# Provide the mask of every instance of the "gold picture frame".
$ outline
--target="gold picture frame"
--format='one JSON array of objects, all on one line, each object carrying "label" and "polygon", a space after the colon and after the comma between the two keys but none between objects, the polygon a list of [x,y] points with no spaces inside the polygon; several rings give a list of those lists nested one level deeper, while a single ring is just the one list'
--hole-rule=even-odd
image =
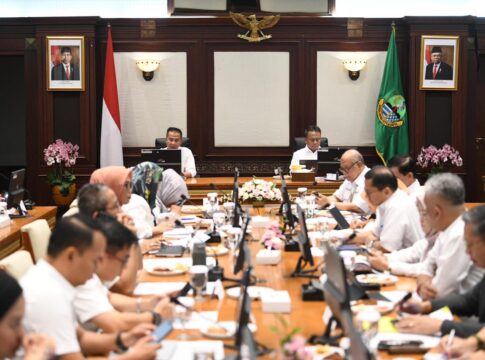
[{"label": "gold picture frame", "polygon": [[419,90],[442,90],[455,91],[458,89],[459,57],[459,46],[460,36],[449,36],[421,35],[421,42],[420,67],[420,81]]},{"label": "gold picture frame", "polygon": [[47,91],[85,91],[85,57],[84,36],[46,36],[46,67]]}]

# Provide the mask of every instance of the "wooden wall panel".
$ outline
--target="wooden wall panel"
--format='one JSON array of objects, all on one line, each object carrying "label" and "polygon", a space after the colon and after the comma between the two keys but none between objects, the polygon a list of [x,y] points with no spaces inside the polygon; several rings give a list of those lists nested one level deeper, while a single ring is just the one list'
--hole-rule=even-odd
[{"label": "wooden wall panel", "polygon": [[[283,16],[277,26],[267,31],[274,38],[260,44],[249,44],[237,38],[236,34],[244,32],[227,18],[111,19],[103,19],[95,17],[59,18],[0,19],[0,56],[10,54],[23,55],[26,95],[28,185],[37,203],[45,204],[50,202],[49,187],[44,181],[47,170],[42,158],[42,149],[54,139],[54,120],[53,93],[45,91],[46,77],[45,35],[83,35],[86,42],[86,91],[76,93],[79,117],[79,129],[69,129],[78,132],[82,156],[75,170],[80,184],[87,182],[90,173],[99,165],[99,141],[107,23],[112,24],[114,51],[187,51],[187,112],[188,132],[201,173],[214,175],[231,172],[237,164],[248,172],[270,174],[274,165],[284,165],[289,162],[292,151],[290,147],[264,149],[254,148],[213,148],[213,51],[290,51],[290,138],[302,135],[305,126],[316,122],[316,51],[381,51],[387,48],[392,20],[396,22],[398,53],[409,113],[411,154],[415,156],[430,137],[427,131],[440,132],[441,128],[427,127],[426,123],[435,123],[439,114],[426,108],[427,91],[418,90],[420,45],[421,35],[461,35],[460,50],[459,91],[449,93],[451,112],[451,143],[464,154],[466,167],[454,170],[466,174],[467,186],[473,189],[468,196],[469,200],[479,199],[478,188],[484,171],[473,161],[485,158],[485,146],[471,145],[475,140],[469,137],[485,138],[482,125],[485,121],[481,105],[485,96],[485,82],[482,68],[478,71],[478,64],[485,64],[485,19],[470,17],[411,17],[399,19],[359,19]],[[136,163],[139,158],[137,148],[127,148],[124,153],[128,164]],[[362,149],[370,164],[378,162],[372,148]]]}]

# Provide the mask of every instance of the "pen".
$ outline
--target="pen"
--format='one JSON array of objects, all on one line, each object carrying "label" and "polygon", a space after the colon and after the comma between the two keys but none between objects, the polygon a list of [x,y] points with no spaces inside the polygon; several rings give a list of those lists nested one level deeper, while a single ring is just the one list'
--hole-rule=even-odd
[{"label": "pen", "polygon": [[412,294],[412,292],[408,292],[403,298],[394,305],[393,311],[397,309],[408,300],[411,298]]},{"label": "pen", "polygon": [[455,329],[452,329],[450,332],[447,343],[447,349],[446,349],[447,351],[451,348],[455,334]]}]

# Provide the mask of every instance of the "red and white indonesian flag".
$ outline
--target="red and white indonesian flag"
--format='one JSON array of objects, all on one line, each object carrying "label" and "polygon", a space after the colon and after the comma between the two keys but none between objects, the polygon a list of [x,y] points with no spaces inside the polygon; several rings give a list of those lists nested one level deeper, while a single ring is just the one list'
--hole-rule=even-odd
[{"label": "red and white indonesian flag", "polygon": [[123,156],[122,145],[121,126],[117,88],[116,76],[111,33],[111,28],[108,26],[108,38],[106,56],[102,115],[100,158],[100,167],[116,165],[123,165]]}]

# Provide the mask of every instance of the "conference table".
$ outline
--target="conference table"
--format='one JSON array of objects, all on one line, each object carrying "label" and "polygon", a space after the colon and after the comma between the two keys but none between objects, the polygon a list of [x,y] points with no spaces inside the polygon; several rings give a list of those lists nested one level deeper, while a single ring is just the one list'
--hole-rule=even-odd
[{"label": "conference table", "polygon": [[[221,195],[230,194],[233,188],[233,177],[198,177],[186,179],[186,185],[187,185],[191,201],[200,204],[203,198],[207,197],[207,193],[212,192],[217,192]],[[287,174],[285,179],[289,194],[296,198],[298,188],[305,187],[310,191],[316,191],[325,195],[332,195],[338,188],[342,182],[341,180],[332,181],[328,181],[318,178],[314,181],[293,181]],[[272,181],[279,189],[281,186],[281,177],[258,177],[258,179],[262,179],[266,181]],[[240,188],[245,182],[252,180],[252,177],[240,177],[238,180]]]},{"label": "conference table", "polygon": [[0,228],[0,259],[18,250],[23,249],[29,251],[32,255],[32,249],[30,244],[24,241],[21,235],[21,227],[39,219],[46,219],[51,229],[55,226],[56,222],[57,206],[35,206],[33,209],[28,211],[29,215],[28,217],[18,218],[12,220],[10,225],[6,227]]},{"label": "conference table", "polygon": [[[301,329],[300,334],[308,339],[312,335],[322,335],[325,327],[322,318],[326,304],[322,301],[302,301],[301,296],[301,285],[309,283],[309,279],[294,277],[290,276],[296,266],[300,253],[282,251],[282,259],[278,265],[256,265],[255,257],[257,252],[263,248],[258,238],[265,229],[253,229],[249,246],[254,266],[253,273],[256,277],[258,286],[266,286],[278,290],[288,290],[291,300],[291,312],[287,314],[264,313],[262,309],[261,300],[253,300],[251,308],[257,327],[255,334],[256,341],[272,349],[279,349],[279,336],[270,329],[275,326],[281,329],[281,317],[289,323],[291,328],[297,327]],[[225,295],[219,314],[219,321],[237,320],[237,312],[238,300]],[[143,282],[186,282],[190,280],[188,274],[167,277],[151,275],[144,270],[139,280]],[[396,285],[383,287],[382,290],[392,290],[415,291],[415,279],[411,278],[401,277]],[[225,277],[235,277],[232,273],[232,254],[218,256],[219,265],[225,268]],[[217,310],[219,301],[215,298],[205,297],[203,302],[197,304],[197,310],[212,311]],[[253,217],[257,215],[266,216],[270,213],[274,215],[274,210],[266,208],[253,208],[250,212]],[[203,337],[198,330],[187,330],[193,340],[210,340]],[[179,329],[170,335],[168,339],[174,339],[179,333]],[[314,257],[318,265],[323,261],[323,257]],[[261,357],[265,359],[277,358],[274,354]],[[392,357],[384,353],[379,358],[386,359]],[[233,344],[234,340],[226,340],[226,344]],[[413,355],[412,357],[420,360],[421,356]],[[230,282],[224,282],[224,286],[230,285]],[[147,258],[155,258],[152,254]],[[226,354],[232,350],[225,350]],[[314,273],[320,275],[320,271]]]}]

